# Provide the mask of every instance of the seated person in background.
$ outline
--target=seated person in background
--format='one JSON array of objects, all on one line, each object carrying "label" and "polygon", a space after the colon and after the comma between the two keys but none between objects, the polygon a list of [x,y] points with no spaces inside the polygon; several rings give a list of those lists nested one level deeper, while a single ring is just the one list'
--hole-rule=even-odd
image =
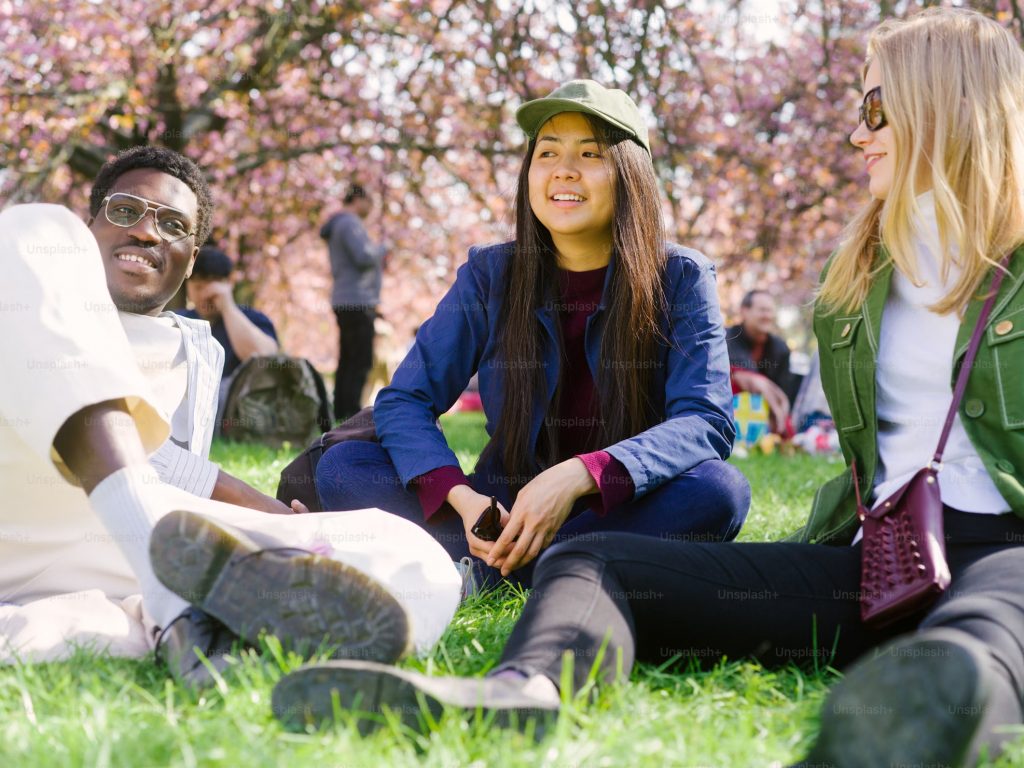
[{"label": "seated person in background", "polygon": [[790,351],[785,341],[771,332],[776,320],[776,306],[774,300],[766,291],[755,289],[746,294],[741,303],[741,322],[727,330],[727,342],[734,393],[743,391],[762,395],[768,403],[773,432],[785,432],[791,402],[795,394],[794,380],[789,367]]},{"label": "seated person in background", "polygon": [[279,348],[276,331],[269,317],[254,309],[236,304],[233,293],[236,280],[232,276],[234,264],[225,252],[213,246],[205,245],[199,249],[192,272],[186,283],[187,297],[192,308],[176,313],[184,317],[206,320],[210,324],[213,336],[224,349],[224,364],[218,401],[217,422],[220,422],[229,389],[239,366],[254,356],[276,355]]}]

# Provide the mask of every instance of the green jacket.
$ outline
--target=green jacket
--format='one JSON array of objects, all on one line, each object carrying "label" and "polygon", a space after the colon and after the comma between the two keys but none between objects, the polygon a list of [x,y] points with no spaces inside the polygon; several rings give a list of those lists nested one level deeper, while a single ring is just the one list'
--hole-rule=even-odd
[{"label": "green jacket", "polygon": [[[891,262],[879,275],[862,306],[857,311],[827,314],[817,306],[813,325],[820,354],[822,384],[839,434],[840,445],[848,469],[818,489],[807,525],[790,538],[804,542],[849,545],[859,526],[850,464],[856,460],[862,493],[868,497],[878,465],[876,402],[876,367],[882,315],[890,287],[893,269]],[[967,434],[999,491],[1016,515],[1024,516],[1024,356],[1024,246],[1015,251],[990,317],[958,412]],[[984,299],[973,299],[958,332],[954,356],[954,383]],[[987,292],[989,275],[983,284]]]}]

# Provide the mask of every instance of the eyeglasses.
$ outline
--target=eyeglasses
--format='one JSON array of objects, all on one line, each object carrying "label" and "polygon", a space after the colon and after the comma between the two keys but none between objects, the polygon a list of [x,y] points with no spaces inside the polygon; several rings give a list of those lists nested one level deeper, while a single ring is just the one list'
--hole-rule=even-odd
[{"label": "eyeglasses", "polygon": [[873,132],[879,130],[887,125],[887,121],[882,106],[882,101],[881,86],[877,86],[866,93],[859,109],[859,122],[863,122],[868,130]]},{"label": "eyeglasses", "polygon": [[180,210],[127,193],[116,193],[106,197],[102,202],[106,218],[110,223],[120,227],[131,227],[138,223],[150,210],[154,211],[154,218],[159,235],[164,241],[175,242],[197,233],[190,225],[187,215]]}]

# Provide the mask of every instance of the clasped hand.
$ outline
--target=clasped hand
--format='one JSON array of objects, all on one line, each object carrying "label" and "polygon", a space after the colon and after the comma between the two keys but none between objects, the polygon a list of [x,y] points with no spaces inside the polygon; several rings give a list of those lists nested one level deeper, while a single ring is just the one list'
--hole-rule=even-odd
[{"label": "clasped hand", "polygon": [[549,468],[536,476],[520,491],[510,513],[501,506],[501,523],[503,530],[496,542],[485,542],[472,535],[471,529],[489,502],[488,498],[474,492],[466,486],[459,487],[463,497],[458,502],[452,498],[453,504],[462,516],[471,553],[485,560],[489,565],[500,569],[502,576],[507,576],[514,570],[530,563],[549,545],[567,518],[576,500],[582,496],[597,491],[596,484],[582,461],[573,458]]}]

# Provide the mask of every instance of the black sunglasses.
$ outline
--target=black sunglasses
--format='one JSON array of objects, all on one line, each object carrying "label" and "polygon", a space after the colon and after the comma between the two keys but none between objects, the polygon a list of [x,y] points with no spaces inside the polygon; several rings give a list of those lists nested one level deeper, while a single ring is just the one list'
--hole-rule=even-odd
[{"label": "black sunglasses", "polygon": [[103,199],[105,217],[110,223],[120,227],[131,227],[138,223],[149,211],[153,211],[157,230],[161,238],[168,242],[175,242],[197,233],[191,226],[187,216],[183,211],[150,200],[126,193],[115,193]]},{"label": "black sunglasses", "polygon": [[485,541],[496,541],[503,530],[500,524],[501,514],[497,502],[496,497],[492,495],[490,505],[482,513],[474,525],[471,529],[471,533],[478,538]]},{"label": "black sunglasses", "polygon": [[868,130],[874,132],[886,126],[887,122],[883,109],[882,104],[881,86],[877,86],[865,94],[863,101],[859,109],[859,122],[863,122]]}]

